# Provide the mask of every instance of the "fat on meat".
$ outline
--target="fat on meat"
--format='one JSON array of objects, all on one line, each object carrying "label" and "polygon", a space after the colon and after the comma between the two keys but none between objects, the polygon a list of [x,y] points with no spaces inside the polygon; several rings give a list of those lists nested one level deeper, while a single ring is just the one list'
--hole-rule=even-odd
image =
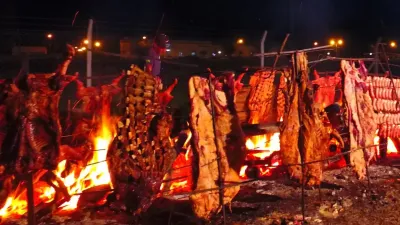
[{"label": "fat on meat", "polygon": [[[209,189],[213,189],[213,191],[201,192],[191,195],[190,198],[195,215],[203,219],[209,219],[213,214],[218,213],[221,209],[217,184],[218,178],[218,168],[217,151],[219,152],[221,164],[222,181],[227,184],[231,184],[240,181],[239,174],[245,155],[245,138],[240,126],[239,120],[233,107],[229,106],[233,103],[233,96],[221,90],[232,90],[232,94],[235,87],[230,87],[225,83],[221,87],[227,87],[220,90],[214,88],[222,85],[216,79],[211,85],[212,89],[211,91],[207,79],[195,76],[189,79],[189,92],[191,104],[190,123],[194,140],[193,151],[196,156],[198,164],[193,165],[193,169],[198,171],[198,176],[193,178],[194,184],[194,191],[199,191]],[[223,195],[224,204],[229,204],[239,191],[241,186],[225,187]],[[212,106],[215,110],[216,132],[217,136],[215,138],[213,127],[213,120],[211,112]],[[211,98],[213,98],[214,105],[211,104]],[[217,140],[215,144],[214,139]],[[227,82],[228,84],[233,82]]]},{"label": "fat on meat", "polygon": [[[354,63],[350,64],[348,61],[342,60],[341,63],[341,67],[345,75],[345,84],[344,91],[350,113],[351,119],[349,126],[350,138],[350,143],[351,149],[356,149],[367,146],[373,146],[375,135],[377,128],[377,123],[373,107],[371,98],[366,89],[365,91],[365,82],[360,78],[367,75],[367,74],[360,74],[360,71],[364,73],[364,68],[362,71],[356,68]],[[361,149],[350,152],[350,161],[360,179],[364,179],[366,174],[366,164],[363,151]],[[372,148],[368,148],[366,153],[368,154],[367,158],[372,159],[376,151]],[[365,67],[364,62],[360,62],[361,67]]]}]

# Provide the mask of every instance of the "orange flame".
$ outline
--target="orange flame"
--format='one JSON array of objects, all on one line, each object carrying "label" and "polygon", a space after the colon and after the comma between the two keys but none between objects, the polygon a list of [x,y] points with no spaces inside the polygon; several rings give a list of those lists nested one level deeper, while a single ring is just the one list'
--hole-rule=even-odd
[{"label": "orange flame", "polygon": [[[246,158],[249,160],[263,160],[270,156],[275,152],[280,151],[280,133],[278,132],[271,135],[266,135],[268,134],[253,136],[247,138],[246,143],[246,147],[248,150]],[[267,164],[261,166],[257,166],[260,176],[270,176],[271,174],[271,166]],[[247,178],[246,171],[249,166],[245,165],[240,168],[239,176],[242,178]],[[272,167],[277,167],[280,163],[278,162],[273,162]]]},{"label": "orange flame", "polygon": [[[249,151],[248,153],[252,155],[252,156],[261,160],[263,160],[271,155],[273,152],[280,151],[280,133],[277,132],[268,138],[267,134],[254,136],[247,138],[246,143],[245,142],[246,147]],[[253,150],[262,150],[262,152],[252,153],[250,152]]]},{"label": "orange flame", "polygon": [[187,137],[183,145],[183,149],[186,149],[186,152],[179,154],[175,160],[172,167],[172,174],[165,174],[163,180],[166,180],[181,177],[183,179],[179,179],[172,182],[168,189],[169,190],[165,190],[165,183],[161,183],[160,191],[164,191],[169,192],[169,194],[181,192],[190,190],[191,176],[191,161],[192,153],[190,143],[191,137],[192,139],[192,134],[190,130],[186,130]]},{"label": "orange flame", "polygon": [[[88,189],[96,186],[109,184],[111,189],[112,187],[111,179],[106,159],[108,148],[114,137],[114,132],[111,128],[115,127],[114,126],[113,120],[109,114],[109,106],[103,105],[102,115],[100,119],[100,127],[93,139],[95,150],[92,159],[87,162],[87,166],[83,168],[77,168],[63,178],[62,174],[66,167],[66,160],[61,161],[54,172],[67,188],[70,195],[72,196],[70,201],[66,202],[59,207],[62,210],[71,210],[76,209],[81,193]],[[4,205],[0,210],[0,217],[4,218],[9,216],[24,215],[27,211],[26,190],[19,192],[14,192],[12,196],[8,197]],[[55,189],[46,183],[40,181],[33,184],[34,185],[35,205],[41,202],[51,202],[55,196]],[[40,173],[42,177],[44,173],[38,172],[35,175],[34,179],[40,179],[37,174]]]}]

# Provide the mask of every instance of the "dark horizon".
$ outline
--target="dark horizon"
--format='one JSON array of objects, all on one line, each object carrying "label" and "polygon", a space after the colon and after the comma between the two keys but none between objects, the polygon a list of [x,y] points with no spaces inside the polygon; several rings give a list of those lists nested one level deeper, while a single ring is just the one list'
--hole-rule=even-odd
[{"label": "dark horizon", "polygon": [[[160,24],[163,15],[160,31],[168,34],[171,38],[182,39],[233,40],[238,37],[243,37],[257,46],[264,30],[268,30],[267,45],[279,45],[287,32],[291,34],[286,48],[303,48],[310,47],[315,40],[322,44],[327,43],[330,37],[342,37],[345,42],[345,53],[358,55],[370,51],[370,45],[374,43],[378,37],[382,37],[386,40],[396,40],[399,34],[398,29],[400,22],[393,17],[399,10],[400,2],[391,1],[331,0],[324,1],[312,0],[297,1],[293,0],[275,1],[264,1],[258,0],[249,2],[237,1],[210,1],[192,2],[180,0],[116,1],[111,2],[99,1],[67,1],[62,7],[56,2],[43,1],[39,3],[25,0],[6,2],[0,10],[0,28],[3,32],[2,36],[17,32],[31,36],[42,35],[47,32],[61,33],[65,41],[72,41],[71,38],[85,36],[88,18],[95,19],[94,35],[101,37],[113,37],[151,35],[155,33]],[[79,11],[73,26],[74,15]]]}]

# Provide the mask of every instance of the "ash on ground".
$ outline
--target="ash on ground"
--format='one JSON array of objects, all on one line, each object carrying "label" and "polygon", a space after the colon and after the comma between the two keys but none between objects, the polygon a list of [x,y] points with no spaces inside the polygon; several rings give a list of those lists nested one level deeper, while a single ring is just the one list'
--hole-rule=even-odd
[{"label": "ash on ground", "polygon": [[[388,166],[375,166],[369,166],[370,183],[366,180],[362,181],[358,180],[351,168],[345,168],[324,172],[324,181],[320,189],[305,189],[305,218],[306,224],[400,224],[400,218],[397,214],[400,210],[400,169]],[[243,185],[240,192],[233,201],[230,207],[226,207],[226,224],[233,225],[242,225],[251,224],[255,225],[280,224],[301,224],[302,219],[301,208],[301,186],[284,178],[272,181],[265,181],[261,180]],[[92,210],[82,212],[76,211],[72,214],[66,215],[56,215],[42,219],[36,224],[105,224],[109,225],[124,224],[140,224],[144,225],[153,224],[172,224],[176,225],[205,224],[194,218],[188,200],[180,201],[168,199],[159,199],[153,205],[146,215],[139,219],[120,212],[112,212],[106,209],[96,211]],[[223,224],[222,213],[220,213],[207,224]],[[21,219],[17,221],[8,220],[5,224],[27,224],[26,220]]]}]

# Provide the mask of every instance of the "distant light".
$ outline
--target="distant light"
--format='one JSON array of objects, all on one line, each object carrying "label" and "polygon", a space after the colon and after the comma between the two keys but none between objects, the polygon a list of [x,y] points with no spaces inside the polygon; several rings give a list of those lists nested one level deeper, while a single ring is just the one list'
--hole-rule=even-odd
[{"label": "distant light", "polygon": [[102,44],[98,41],[96,41],[94,45],[96,46],[94,47],[100,47],[101,45]]},{"label": "distant light", "polygon": [[391,49],[392,48],[396,48],[397,47],[397,43],[395,41],[391,41],[390,44]]},{"label": "distant light", "polygon": [[338,45],[343,45],[343,40],[341,39],[338,40]]},{"label": "distant light", "polygon": [[79,52],[80,52],[84,51],[81,49],[76,50]]},{"label": "distant light", "polygon": [[222,54],[222,51],[218,51],[218,54]]},{"label": "distant light", "polygon": [[81,50],[84,50],[82,51],[86,50],[86,47],[82,47]]},{"label": "distant light", "polygon": [[167,52],[170,52],[172,50],[170,49],[166,49]]},{"label": "distant light", "polygon": [[212,56],[216,56],[216,54],[214,53],[212,53]]},{"label": "distant light", "polygon": [[196,55],[196,52],[192,52],[191,55],[194,56]]},{"label": "distant light", "polygon": [[78,47],[76,46],[73,48],[78,49]]},{"label": "distant light", "polygon": [[53,36],[50,32],[48,35],[47,33],[47,38],[50,39],[54,38],[53,37]]},{"label": "distant light", "polygon": [[243,44],[244,43],[244,39],[240,38],[237,40],[237,44]]},{"label": "distant light", "polygon": [[318,42],[314,42],[314,46],[318,46]]},{"label": "distant light", "polygon": [[89,44],[89,42],[86,38],[83,42],[85,43],[83,44]]},{"label": "distant light", "polygon": [[330,40],[330,45],[335,45],[336,44],[335,40]]},{"label": "distant light", "polygon": [[145,40],[148,38],[145,36],[143,36],[142,39]]},{"label": "distant light", "polygon": [[371,52],[368,54],[371,56],[374,54]]},{"label": "distant light", "polygon": [[327,52],[327,55],[330,55],[330,52]]}]

